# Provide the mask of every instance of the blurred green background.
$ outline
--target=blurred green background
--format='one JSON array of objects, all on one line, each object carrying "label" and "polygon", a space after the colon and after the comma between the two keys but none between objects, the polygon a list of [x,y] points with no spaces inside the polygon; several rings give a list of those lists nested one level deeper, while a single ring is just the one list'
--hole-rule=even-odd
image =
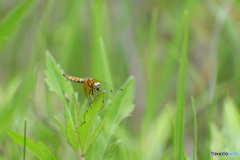
[{"label": "blurred green background", "polygon": [[[173,159],[173,140],[175,117],[179,63],[182,50],[184,23],[184,10],[188,11],[189,18],[188,41],[188,62],[186,70],[184,130],[183,145],[187,159],[192,159],[194,142],[194,120],[191,97],[194,96],[197,114],[197,159],[210,159],[210,151],[221,151],[220,146],[229,152],[240,152],[239,128],[240,124],[239,114],[240,98],[240,40],[240,1],[227,0],[199,1],[134,0],[111,1],[107,0],[74,0],[68,1],[40,0],[4,1],[0,2],[0,150],[0,159],[19,159],[22,155],[22,148],[16,144],[1,130],[5,127],[10,128],[23,135],[24,117],[28,119],[27,135],[34,140],[43,142],[52,149],[57,159],[78,159],[77,155],[66,142],[60,132],[53,115],[62,116],[63,109],[57,96],[50,91],[45,82],[45,50],[49,50],[66,74],[79,77],[95,77],[113,85],[117,91],[130,75],[135,76],[135,108],[131,115],[121,125],[117,137],[121,140],[125,151],[123,154],[116,148],[116,154],[129,159]],[[237,129],[227,133],[228,118],[232,113],[226,116],[226,108],[231,103],[225,104],[226,90],[227,85],[233,102],[237,119],[235,120]],[[71,83],[78,93],[80,104],[84,102],[85,96],[81,85],[77,83]],[[104,73],[104,63],[109,64],[112,81]],[[101,42],[103,42],[108,61],[103,63]],[[230,147],[228,138],[233,136],[234,147]],[[27,152],[28,159],[36,158],[31,153]],[[222,137],[215,141],[214,137]]]}]

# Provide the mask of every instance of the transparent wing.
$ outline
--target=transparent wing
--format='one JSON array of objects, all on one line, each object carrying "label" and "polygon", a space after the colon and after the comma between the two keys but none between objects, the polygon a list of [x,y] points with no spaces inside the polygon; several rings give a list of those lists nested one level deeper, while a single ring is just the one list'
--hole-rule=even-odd
[{"label": "transparent wing", "polygon": [[93,79],[95,83],[96,82],[100,82],[101,85],[100,90],[102,91],[109,92],[113,92],[114,91],[114,87],[110,85],[103,81],[97,79]]}]

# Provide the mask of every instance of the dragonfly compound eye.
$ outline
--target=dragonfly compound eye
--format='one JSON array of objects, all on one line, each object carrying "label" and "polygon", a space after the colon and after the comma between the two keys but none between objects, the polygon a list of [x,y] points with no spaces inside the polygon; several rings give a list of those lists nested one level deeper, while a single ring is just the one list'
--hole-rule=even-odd
[{"label": "dragonfly compound eye", "polygon": [[95,82],[94,84],[94,88],[97,89],[99,89],[101,85],[100,86],[100,82]]}]

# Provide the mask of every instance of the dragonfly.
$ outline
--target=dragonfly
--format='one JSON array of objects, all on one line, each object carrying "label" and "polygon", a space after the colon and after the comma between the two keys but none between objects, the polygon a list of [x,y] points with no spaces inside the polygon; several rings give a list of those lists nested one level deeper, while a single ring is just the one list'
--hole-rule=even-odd
[{"label": "dragonfly", "polygon": [[[99,93],[103,92],[105,91],[101,90],[101,84],[99,80],[91,78],[85,78],[85,79],[83,78],[75,77],[68,75],[64,73],[62,73],[63,76],[72,81],[79,83],[83,83],[83,89],[86,96],[87,97],[90,108],[92,109],[91,106],[92,101],[91,97],[95,98]],[[112,90],[111,91],[112,93]]]}]

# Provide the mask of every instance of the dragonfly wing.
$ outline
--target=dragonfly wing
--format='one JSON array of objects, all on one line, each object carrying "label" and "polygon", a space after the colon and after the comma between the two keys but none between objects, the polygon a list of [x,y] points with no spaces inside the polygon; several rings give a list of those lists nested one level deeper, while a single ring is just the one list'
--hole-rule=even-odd
[{"label": "dragonfly wing", "polygon": [[104,92],[108,91],[112,92],[114,89],[114,87],[103,81],[97,79],[93,79],[95,83],[96,82],[99,82],[101,86],[99,91],[101,92],[104,91]]}]

